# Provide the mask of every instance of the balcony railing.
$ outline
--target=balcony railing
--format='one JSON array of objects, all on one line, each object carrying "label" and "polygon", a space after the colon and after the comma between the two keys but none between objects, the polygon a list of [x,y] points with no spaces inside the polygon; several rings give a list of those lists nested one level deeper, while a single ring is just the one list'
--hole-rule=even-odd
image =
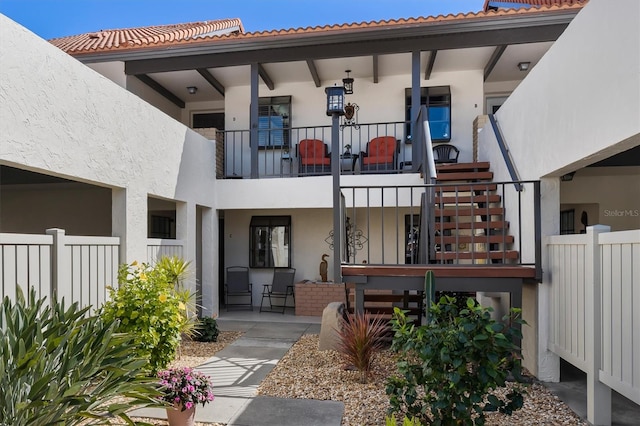
[{"label": "balcony railing", "polygon": [[[256,175],[260,178],[331,175],[330,159],[331,147],[331,125],[309,127],[297,127],[282,129],[259,129],[257,142],[258,168]],[[341,174],[412,172],[412,148],[411,139],[406,137],[409,122],[364,123],[356,126],[341,126],[340,132]],[[224,178],[251,178],[252,171],[250,130],[229,130],[220,133],[217,141],[224,140]],[[394,149],[390,152],[369,152],[374,150],[368,145],[370,141],[381,137],[389,137],[389,143],[393,140]],[[373,160],[372,156],[377,153],[386,155],[387,160]],[[300,144],[306,140],[315,140],[318,147],[309,147],[308,143]]]}]

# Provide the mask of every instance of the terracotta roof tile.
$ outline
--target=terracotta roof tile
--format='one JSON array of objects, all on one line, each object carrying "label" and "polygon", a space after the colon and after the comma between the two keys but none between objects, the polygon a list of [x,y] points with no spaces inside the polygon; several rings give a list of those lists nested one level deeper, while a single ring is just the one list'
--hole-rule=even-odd
[{"label": "terracotta roof tile", "polygon": [[[54,39],[49,41],[64,51],[72,55],[93,54],[146,48],[190,45],[228,40],[248,40],[279,36],[286,37],[303,35],[324,34],[331,32],[359,31],[370,29],[436,24],[466,20],[488,19],[500,17],[543,13],[564,10],[573,10],[582,8],[589,0],[526,0],[527,3],[539,3],[541,7],[502,9],[423,17],[397,19],[285,29],[280,29],[245,33],[240,20],[232,19],[161,26],[102,31]],[[221,30],[235,27],[241,30],[223,34]],[[525,2],[525,0],[515,0],[514,2]]]},{"label": "terracotta roof tile", "polygon": [[[486,11],[493,5],[495,7],[500,7],[511,8],[510,4],[517,4],[528,5],[534,7],[544,7],[557,6],[579,4],[584,4],[589,0],[485,0],[483,10]],[[504,4],[506,6],[500,6],[500,4]]]},{"label": "terracotta roof tile", "polygon": [[244,33],[244,28],[239,18],[218,20],[137,28],[106,30],[72,36],[51,39],[50,42],[64,51],[71,54],[78,53],[91,53],[136,47],[144,47],[191,41],[198,37],[220,34],[226,30],[233,32]]}]

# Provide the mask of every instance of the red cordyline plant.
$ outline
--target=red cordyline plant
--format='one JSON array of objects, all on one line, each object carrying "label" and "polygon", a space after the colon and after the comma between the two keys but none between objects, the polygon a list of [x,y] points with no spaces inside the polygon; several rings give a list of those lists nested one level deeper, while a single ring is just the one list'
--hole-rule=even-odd
[{"label": "red cordyline plant", "polygon": [[361,383],[366,383],[372,369],[374,354],[384,348],[385,344],[384,336],[389,332],[389,325],[384,319],[379,316],[374,316],[368,313],[357,313],[353,315],[348,315],[341,322],[340,330],[337,331],[339,336],[338,349],[345,356],[347,363],[353,365],[360,373],[360,379]]},{"label": "red cordyline plant", "polygon": [[163,393],[163,400],[177,407],[180,406],[182,411],[189,409],[200,403],[204,406],[205,404],[214,400],[213,389],[213,385],[210,376],[204,374],[187,367],[164,370],[157,373],[160,380],[160,386]]}]

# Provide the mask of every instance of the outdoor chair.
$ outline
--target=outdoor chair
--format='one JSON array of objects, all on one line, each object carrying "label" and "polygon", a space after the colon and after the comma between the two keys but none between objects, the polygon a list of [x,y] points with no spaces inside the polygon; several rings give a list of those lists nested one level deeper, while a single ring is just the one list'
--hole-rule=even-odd
[{"label": "outdoor chair", "polygon": [[[295,268],[275,268],[274,272],[272,284],[264,284],[263,288],[260,312],[279,312],[284,314],[287,307],[287,301],[289,296],[291,296],[295,304],[294,286]],[[264,309],[265,298],[269,300],[269,309]],[[274,304],[274,298],[276,302],[281,303],[282,304]]]},{"label": "outdoor chair", "polygon": [[[227,312],[231,306],[249,307],[252,311],[253,309],[252,284],[249,278],[249,268],[241,266],[232,266],[227,268],[227,280],[225,286],[225,291],[226,299],[225,301]],[[244,299],[244,303],[230,303],[230,297],[234,299]],[[248,299],[248,303],[246,303],[246,299]]]},{"label": "outdoor chair", "polygon": [[328,145],[317,139],[304,139],[298,144],[297,149],[299,175],[312,175],[331,174],[331,162],[330,155],[328,151]]},{"label": "outdoor chair", "polygon": [[399,147],[398,140],[391,136],[383,136],[374,138],[366,144],[366,151],[361,152],[360,159],[361,163],[360,165],[361,172],[393,172],[398,171],[396,165],[396,160]]},{"label": "outdoor chair", "polygon": [[433,149],[434,157],[434,161],[436,164],[451,163],[457,163],[458,159],[459,151],[455,146],[448,144],[442,144],[436,145]]}]

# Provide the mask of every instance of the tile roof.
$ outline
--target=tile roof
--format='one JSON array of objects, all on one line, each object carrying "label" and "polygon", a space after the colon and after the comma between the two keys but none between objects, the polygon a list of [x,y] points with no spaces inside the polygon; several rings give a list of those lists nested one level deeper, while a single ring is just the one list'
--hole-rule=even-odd
[{"label": "tile roof", "polygon": [[578,3],[586,3],[587,0],[520,0],[485,0],[483,10],[486,11],[491,7],[504,7],[509,8],[513,7],[513,4],[517,4],[528,5],[534,7],[547,7],[557,5],[557,6],[564,5],[570,5]]},{"label": "tile roof", "polygon": [[[503,9],[413,18],[407,18],[300,28],[261,31],[245,33],[240,20],[231,19],[139,28],[102,31],[48,40],[54,45],[72,55],[119,52],[149,48],[163,48],[231,40],[236,41],[247,41],[273,37],[282,37],[306,35],[323,35],[328,33],[349,32],[364,30],[399,28],[408,26],[425,25],[533,14],[581,9],[589,0],[527,0],[527,4],[538,3],[541,7]],[[221,30],[234,28],[239,28],[238,31],[225,32]],[[525,0],[514,0],[511,2],[525,2]]]},{"label": "tile roof", "polygon": [[239,18],[208,21],[124,29],[104,30],[72,36],[57,38],[48,41],[69,54],[89,52],[98,52],[134,48],[165,45],[194,40],[201,37],[209,37],[236,32],[243,33],[244,29]]}]

